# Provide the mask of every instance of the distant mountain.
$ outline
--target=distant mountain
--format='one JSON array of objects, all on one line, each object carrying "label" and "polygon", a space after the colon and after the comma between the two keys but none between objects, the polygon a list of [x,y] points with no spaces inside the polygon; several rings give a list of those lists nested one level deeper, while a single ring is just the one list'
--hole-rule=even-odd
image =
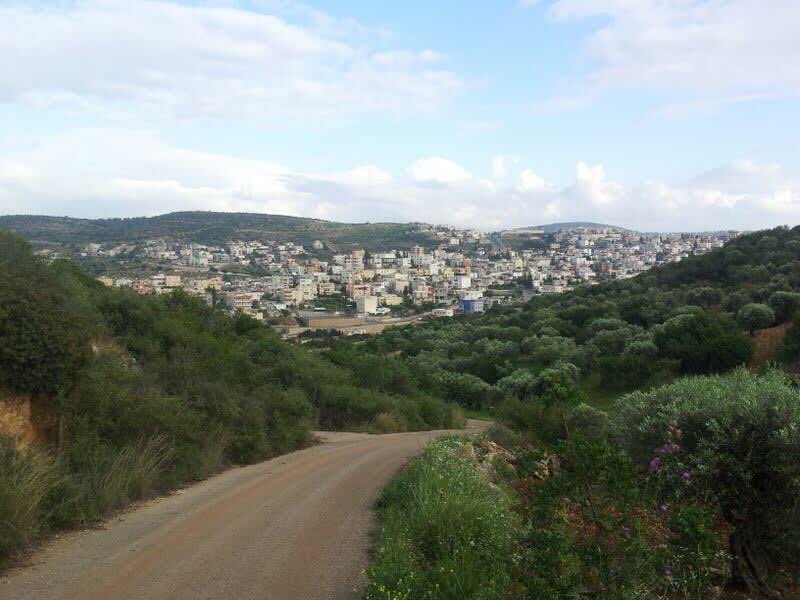
[{"label": "distant mountain", "polygon": [[611,228],[623,231],[630,231],[629,229],[622,227],[611,225],[592,222],[563,222],[559,223],[552,223],[538,226],[535,228],[543,229],[545,233],[555,233],[559,231],[581,228],[592,228],[596,229]]},{"label": "distant mountain", "polygon": [[318,239],[335,251],[362,248],[369,250],[392,248],[405,248],[431,241],[430,236],[416,223],[340,223],[322,220],[269,214],[204,212],[176,212],[152,217],[96,219],[82,219],[63,217],[19,215],[0,216],[0,228],[14,231],[36,245],[84,245],[90,243],[107,243],[139,242],[149,239],[165,239],[175,241],[188,241],[207,244],[218,244],[230,240],[262,240],[290,241],[308,246]]}]

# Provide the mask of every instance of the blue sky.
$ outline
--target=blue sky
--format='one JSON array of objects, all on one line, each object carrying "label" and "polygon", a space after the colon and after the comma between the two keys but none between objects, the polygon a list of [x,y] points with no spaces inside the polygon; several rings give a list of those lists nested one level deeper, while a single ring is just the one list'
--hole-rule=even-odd
[{"label": "blue sky", "polygon": [[105,0],[0,2],[0,213],[66,214],[89,217],[146,215],[185,209],[274,212],[343,220],[425,220],[491,229],[559,220],[599,220],[645,229],[680,230],[759,227],[800,222],[800,153],[798,149],[800,77],[800,6],[780,0],[537,0],[389,2],[259,0],[214,2]]}]

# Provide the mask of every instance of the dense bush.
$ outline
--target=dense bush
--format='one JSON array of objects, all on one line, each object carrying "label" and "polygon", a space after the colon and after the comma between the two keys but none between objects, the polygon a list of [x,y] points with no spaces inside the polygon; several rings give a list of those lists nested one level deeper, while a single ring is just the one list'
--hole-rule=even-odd
[{"label": "dense bush", "polygon": [[0,385],[18,392],[53,393],[67,388],[71,381],[71,373],[82,365],[88,354],[88,331],[69,294],[69,289],[48,269],[33,256],[27,243],[17,237],[0,230],[0,355]]},{"label": "dense bush", "polygon": [[800,553],[800,397],[796,383],[776,371],[759,377],[741,369],[727,377],[688,378],[650,392],[637,392],[620,400],[613,415],[614,436],[639,464],[647,467],[657,481],[662,503],[683,499],[698,501],[718,511],[732,528],[730,547],[734,557],[734,574],[762,591],[769,585],[768,576],[777,567],[793,562]]},{"label": "dense bush", "polygon": [[723,543],[724,531],[714,519],[713,512],[698,504],[684,503],[672,506],[669,512],[660,511],[656,493],[642,483],[637,470],[626,454],[602,438],[590,441],[576,437],[553,448],[560,458],[556,472],[549,472],[540,452],[531,457],[521,456],[518,462],[521,477],[514,485],[517,495],[516,508],[528,529],[524,542],[525,549],[517,583],[517,598],[705,598],[724,572],[727,561]]},{"label": "dense bush", "polygon": [[664,357],[680,360],[681,368],[685,373],[719,373],[747,362],[753,354],[752,343],[741,334],[735,322],[728,317],[705,311],[691,315],[682,315],[669,320],[660,326],[653,339]]}]

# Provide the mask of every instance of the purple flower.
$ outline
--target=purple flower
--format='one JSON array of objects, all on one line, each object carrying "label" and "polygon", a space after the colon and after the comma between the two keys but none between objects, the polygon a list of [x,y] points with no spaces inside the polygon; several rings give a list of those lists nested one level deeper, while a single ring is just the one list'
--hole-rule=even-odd
[{"label": "purple flower", "polygon": [[622,527],[622,531],[626,534],[630,533],[631,529],[630,528],[625,526],[626,527]]},{"label": "purple flower", "polygon": [[665,513],[669,512],[668,511],[668,508],[666,504],[661,504],[659,507],[660,512]]},{"label": "purple flower", "polygon": [[650,461],[649,466],[650,470],[654,472],[660,472],[661,468],[661,458],[659,457],[655,457]]},{"label": "purple flower", "polygon": [[665,532],[663,535],[663,537],[665,541],[669,541],[671,538],[671,536],[669,532]]},{"label": "purple flower", "polygon": [[670,577],[671,577],[673,573],[673,569],[671,565],[665,565],[664,568],[664,572],[665,576]]},{"label": "purple flower", "polygon": [[685,480],[689,480],[691,477],[691,475],[689,471],[684,471],[681,475],[681,477]]}]

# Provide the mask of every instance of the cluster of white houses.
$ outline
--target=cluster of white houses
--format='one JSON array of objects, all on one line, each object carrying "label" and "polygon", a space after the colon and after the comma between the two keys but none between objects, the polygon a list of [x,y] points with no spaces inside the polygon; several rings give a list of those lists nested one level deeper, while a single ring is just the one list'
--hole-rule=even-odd
[{"label": "cluster of white houses", "polygon": [[[360,250],[337,254],[323,253],[324,245],[315,241],[310,250],[291,242],[233,241],[223,245],[173,244],[155,239],[141,246],[140,256],[175,265],[171,272],[138,279],[100,279],[108,285],[129,286],[141,293],[165,293],[177,288],[209,298],[215,297],[233,310],[244,311],[258,318],[281,311],[325,307],[368,315],[390,315],[400,307],[430,310],[434,316],[452,316],[456,311],[481,312],[490,304],[504,299],[504,289],[526,289],[526,294],[562,292],[580,284],[631,277],[654,266],[674,261],[721,246],[736,233],[696,234],[642,234],[614,228],[594,228],[580,227],[546,235],[540,230],[517,230],[515,244],[491,243],[489,238],[478,232],[437,229],[433,247],[415,246],[407,250],[390,250],[372,253]],[[235,272],[237,266],[253,267],[244,271],[257,273],[223,277],[214,272]]]}]

